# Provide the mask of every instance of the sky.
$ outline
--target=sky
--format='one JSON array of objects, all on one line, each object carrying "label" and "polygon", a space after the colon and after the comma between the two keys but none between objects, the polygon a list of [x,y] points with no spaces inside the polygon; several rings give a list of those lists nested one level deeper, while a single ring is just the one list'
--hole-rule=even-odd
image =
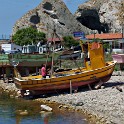
[{"label": "sky", "polygon": [[[0,39],[3,38],[8,38],[12,33],[12,29],[16,21],[20,18],[26,13],[30,10],[31,10],[38,6],[42,1],[43,0],[0,0],[0,14],[1,12],[0,17]],[[73,13],[76,11],[79,5],[87,1],[88,0],[63,0],[70,11]]]}]

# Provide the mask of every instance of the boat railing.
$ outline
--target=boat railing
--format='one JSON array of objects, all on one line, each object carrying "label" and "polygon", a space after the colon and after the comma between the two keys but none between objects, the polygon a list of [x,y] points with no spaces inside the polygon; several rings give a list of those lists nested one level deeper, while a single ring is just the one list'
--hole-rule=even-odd
[{"label": "boat railing", "polygon": [[[22,79],[15,77],[16,80],[21,81],[26,81],[26,79]],[[27,81],[28,81],[28,80],[27,79]]]}]

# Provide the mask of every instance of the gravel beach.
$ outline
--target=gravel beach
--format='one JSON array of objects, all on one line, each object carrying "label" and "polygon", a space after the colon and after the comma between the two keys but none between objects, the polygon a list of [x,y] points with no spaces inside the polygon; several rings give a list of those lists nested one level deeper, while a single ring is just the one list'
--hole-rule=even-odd
[{"label": "gravel beach", "polygon": [[65,104],[71,106],[76,108],[74,109],[85,111],[85,110],[89,113],[93,115],[96,115],[96,117],[99,117],[101,121],[102,123],[102,121],[109,124],[124,124],[124,76],[112,76],[110,80],[102,86],[103,89],[94,90],[82,92],[70,94],[55,96],[50,97],[46,98],[43,98],[44,100],[57,102],[58,103]]},{"label": "gravel beach", "polygon": [[[95,117],[99,117],[100,121],[108,124],[124,124],[124,77],[122,73],[121,76],[116,76],[116,74],[114,72],[113,75],[110,80],[101,87],[101,89],[96,90],[92,90],[84,91],[76,93],[70,94],[63,94],[55,96],[53,96],[45,98],[39,98],[35,100],[38,101],[46,101],[50,102],[59,103],[63,106],[65,105],[75,109],[75,110],[85,112],[90,113],[89,116],[94,115]],[[13,83],[8,83],[10,84],[4,83],[1,79],[0,84],[1,88],[5,90],[3,91],[11,92],[13,91],[18,92],[18,90]],[[96,123],[99,124],[99,122]]]}]

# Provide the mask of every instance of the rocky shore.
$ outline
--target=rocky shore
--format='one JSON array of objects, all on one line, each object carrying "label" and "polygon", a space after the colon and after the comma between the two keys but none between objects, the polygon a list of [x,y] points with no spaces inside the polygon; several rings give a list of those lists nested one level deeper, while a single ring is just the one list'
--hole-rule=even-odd
[{"label": "rocky shore", "polygon": [[98,122],[96,123],[117,124],[124,124],[124,80],[123,76],[112,76],[110,80],[100,88],[103,88],[98,90],[94,90],[88,91],[75,93],[71,94],[67,94],[63,95],[53,96],[46,98],[38,99],[39,101],[44,99],[44,100],[57,103],[61,103],[62,105],[59,107],[66,107],[63,105],[67,105],[66,108],[72,108],[78,111],[82,111],[86,116],[88,115],[90,119],[94,119],[93,118],[97,119]]},{"label": "rocky shore", "polygon": [[[88,115],[89,120],[92,121],[92,119],[96,119],[98,121],[95,123],[100,124],[100,123],[113,124],[123,124],[124,122],[124,82],[123,73],[113,73],[113,75],[110,80],[101,87],[101,89],[95,90],[89,90],[71,94],[63,94],[49,97],[45,98],[40,98],[36,99],[36,101],[40,101],[48,103],[58,103],[61,105],[57,106],[61,109],[63,108],[81,112],[87,116]],[[10,93],[12,97],[13,94],[11,93],[14,93],[15,97],[18,97],[19,93],[18,93],[19,91],[18,90],[13,83],[4,83],[1,79],[0,83],[0,87],[5,91]],[[116,76],[116,75],[120,75],[121,76]]]},{"label": "rocky shore", "polygon": [[0,95],[3,91],[4,92],[8,93],[11,97],[18,97],[16,98],[20,97],[20,91],[16,88],[14,83],[6,83],[2,80],[0,80]]}]

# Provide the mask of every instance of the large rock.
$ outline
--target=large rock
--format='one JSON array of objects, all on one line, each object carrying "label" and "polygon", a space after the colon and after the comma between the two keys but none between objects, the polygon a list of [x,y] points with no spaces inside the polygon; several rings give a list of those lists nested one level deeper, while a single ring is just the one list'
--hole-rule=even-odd
[{"label": "large rock", "polygon": [[53,29],[56,29],[56,33],[60,36],[70,35],[71,34],[76,31],[82,31],[86,33],[86,34],[90,32],[91,30],[87,28],[77,21],[70,11],[68,9],[62,0],[43,0],[43,2],[36,7],[36,8],[32,10],[27,13],[16,22],[13,28],[13,34],[17,32],[16,31],[22,28],[26,28],[27,27],[32,26],[38,29],[38,30],[47,34],[47,37],[52,37]]},{"label": "large rock", "polygon": [[79,6],[77,11],[76,11],[75,15],[78,21],[83,25],[93,30],[97,30],[100,33],[104,33],[113,32],[113,33],[117,32],[121,32],[122,30],[122,23],[124,26],[124,0],[89,0],[89,1]]}]

